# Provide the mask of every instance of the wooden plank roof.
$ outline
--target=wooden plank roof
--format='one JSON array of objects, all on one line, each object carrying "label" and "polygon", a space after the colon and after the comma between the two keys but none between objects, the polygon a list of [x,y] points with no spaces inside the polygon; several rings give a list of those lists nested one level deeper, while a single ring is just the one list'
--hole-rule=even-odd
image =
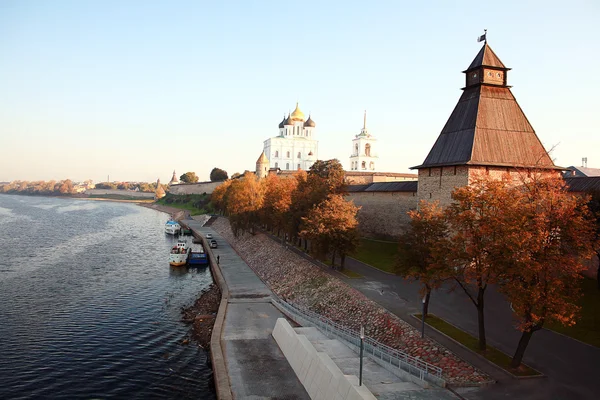
[{"label": "wooden plank roof", "polygon": [[486,42],[474,59],[465,72],[484,66],[498,68],[507,69],[503,63],[488,45]]},{"label": "wooden plank roof", "polygon": [[519,105],[508,87],[499,87],[483,85],[466,88],[438,138],[422,165],[416,166],[411,169],[456,165],[480,165],[559,169],[553,163]]}]

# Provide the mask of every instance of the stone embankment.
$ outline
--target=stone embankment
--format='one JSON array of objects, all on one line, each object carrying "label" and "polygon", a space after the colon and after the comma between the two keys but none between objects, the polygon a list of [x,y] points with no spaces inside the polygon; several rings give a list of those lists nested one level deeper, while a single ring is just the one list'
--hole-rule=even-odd
[{"label": "stone embankment", "polygon": [[442,368],[447,382],[453,385],[480,384],[491,381],[487,375],[464,361],[442,346],[428,338],[422,339],[417,330],[359,292],[305,259],[275,242],[263,234],[252,235],[248,234],[235,238],[230,228],[228,220],[224,218],[218,218],[212,225],[236,250],[245,261],[270,288],[275,293],[283,299],[299,304],[352,329],[358,331],[360,326],[364,324],[366,335],[393,348],[400,350]]}]

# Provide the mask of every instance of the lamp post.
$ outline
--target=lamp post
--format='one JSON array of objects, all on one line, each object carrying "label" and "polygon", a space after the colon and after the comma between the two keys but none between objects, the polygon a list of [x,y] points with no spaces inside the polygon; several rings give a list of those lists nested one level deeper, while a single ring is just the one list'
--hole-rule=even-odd
[{"label": "lamp post", "polygon": [[424,296],[422,300],[422,319],[421,334],[421,338],[424,338],[425,324],[425,310],[426,296]]},{"label": "lamp post", "polygon": [[362,386],[362,380],[363,360],[364,339],[364,326],[361,326],[360,331],[360,358],[359,379],[359,386]]}]

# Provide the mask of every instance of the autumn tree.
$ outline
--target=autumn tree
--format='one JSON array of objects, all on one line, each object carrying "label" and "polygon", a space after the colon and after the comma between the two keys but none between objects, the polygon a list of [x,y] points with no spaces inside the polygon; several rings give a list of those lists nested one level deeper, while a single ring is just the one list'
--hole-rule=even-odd
[{"label": "autumn tree", "polygon": [[595,252],[598,263],[597,276],[597,287],[600,291],[600,190],[596,190],[589,193],[589,198],[588,207],[593,216],[595,223],[594,233],[595,243]]},{"label": "autumn tree", "polygon": [[265,180],[265,194],[263,207],[261,211],[261,219],[263,223],[272,228],[277,230],[278,236],[280,229],[284,227],[286,222],[286,218],[289,212],[293,190],[297,188],[298,181],[296,177],[286,178],[281,178],[276,175],[268,175]]},{"label": "autumn tree", "polygon": [[230,216],[230,225],[235,236],[239,236],[240,232],[247,231],[253,231],[254,224],[258,223],[259,219],[259,212],[263,205],[264,199],[264,184],[252,172],[247,172],[242,179],[232,180],[230,186],[227,191],[227,202],[226,207]]},{"label": "autumn tree", "polygon": [[308,212],[317,205],[324,201],[331,194],[343,193],[345,189],[345,184],[344,179],[345,173],[341,164],[337,159],[333,159],[325,161],[319,160],[314,163],[305,175],[300,170],[296,177],[298,183],[296,189],[292,194],[292,203],[290,209],[288,224],[288,232],[292,238],[296,238],[299,232],[303,217],[307,216]]},{"label": "autumn tree", "polygon": [[484,316],[485,304],[485,294],[489,285],[496,283],[502,274],[498,257],[503,245],[502,240],[505,231],[511,228],[504,224],[503,217],[514,205],[509,188],[511,184],[510,178],[507,174],[500,181],[487,176],[476,177],[470,185],[455,189],[452,195],[454,201],[446,210],[446,217],[448,221],[450,234],[449,239],[449,251],[446,265],[451,276],[468,297],[477,310],[478,322],[479,344],[480,350],[486,350],[485,320]]},{"label": "autumn tree", "polygon": [[210,173],[210,180],[214,182],[217,181],[224,181],[228,179],[228,175],[226,171],[216,167],[215,166]]},{"label": "autumn tree", "polygon": [[396,262],[396,272],[404,278],[417,280],[422,284],[421,295],[425,298],[423,316],[427,317],[430,298],[432,289],[437,288],[448,276],[446,257],[449,251],[448,229],[444,213],[438,202],[432,203],[421,201],[418,210],[412,210],[408,213],[411,219],[410,225],[407,231],[402,234],[399,239],[398,255]]},{"label": "autumn tree", "polygon": [[183,174],[182,174],[179,179],[181,183],[196,183],[200,180],[199,179],[195,173],[196,172],[187,172]]},{"label": "autumn tree", "polygon": [[540,330],[546,322],[555,321],[567,326],[575,324],[577,312],[579,308],[576,304],[580,294],[580,287],[585,260],[590,258],[593,253],[594,239],[594,222],[587,206],[588,198],[573,195],[567,191],[563,179],[539,175],[529,177],[510,191],[513,205],[505,215],[504,223],[511,228],[505,230],[502,242],[502,252],[497,254],[503,265],[504,277],[500,285],[500,291],[505,294],[518,321],[518,328],[522,333],[518,346],[514,354],[511,366],[516,368],[520,365],[528,344],[534,332]]},{"label": "autumn tree", "polygon": [[222,183],[216,187],[211,195],[211,201],[215,209],[219,211],[225,216],[227,212],[227,194],[232,182],[231,180],[227,180]]},{"label": "autumn tree", "polygon": [[314,206],[309,212],[306,217],[302,217],[302,229],[300,232],[301,237],[311,240],[311,247],[318,256],[323,257],[330,253],[332,258],[332,266],[335,266],[335,259],[336,255],[340,255],[342,259],[341,267],[343,268],[346,254],[353,251],[357,247],[359,238],[357,229],[358,225],[356,215],[359,209],[352,202],[346,201],[342,195],[338,194],[331,194],[322,202]]}]

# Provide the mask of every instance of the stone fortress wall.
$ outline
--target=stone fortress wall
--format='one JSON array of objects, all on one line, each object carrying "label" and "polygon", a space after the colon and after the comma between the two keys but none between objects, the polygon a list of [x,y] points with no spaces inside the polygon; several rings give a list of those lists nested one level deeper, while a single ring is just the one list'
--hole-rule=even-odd
[{"label": "stone fortress wall", "polygon": [[89,189],[85,191],[85,194],[90,196],[97,195],[110,195],[127,196],[144,199],[152,199],[156,196],[154,192],[143,192],[127,190],[111,189]]},{"label": "stone fortress wall", "polygon": [[407,213],[411,210],[416,209],[418,204],[418,198],[416,192],[350,192],[346,199],[351,201],[357,206],[361,207],[357,215],[361,235],[368,237],[380,238],[384,238],[388,239],[397,237],[407,229],[410,219]]},{"label": "stone fortress wall", "polygon": [[211,194],[217,186],[218,186],[222,183],[221,181],[215,182],[208,181],[210,182],[204,182],[188,184],[175,184],[170,186],[168,191],[172,194],[176,195],[199,194]]}]

